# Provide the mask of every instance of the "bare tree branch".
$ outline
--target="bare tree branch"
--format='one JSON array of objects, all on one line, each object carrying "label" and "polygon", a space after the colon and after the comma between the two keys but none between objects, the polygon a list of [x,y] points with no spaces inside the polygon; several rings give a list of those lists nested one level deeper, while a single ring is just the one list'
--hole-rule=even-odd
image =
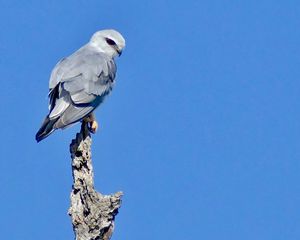
[{"label": "bare tree branch", "polygon": [[86,123],[84,121],[82,124],[80,133],[77,133],[76,138],[71,142],[70,149],[72,161],[72,167],[73,179],[74,181],[70,198],[71,198],[71,206],[68,213],[71,217],[76,240],[108,240],[110,239],[114,229],[114,220],[119,208],[121,204],[122,191],[111,195],[103,195],[95,191],[94,186],[92,161],[91,158],[91,146],[92,140]]}]

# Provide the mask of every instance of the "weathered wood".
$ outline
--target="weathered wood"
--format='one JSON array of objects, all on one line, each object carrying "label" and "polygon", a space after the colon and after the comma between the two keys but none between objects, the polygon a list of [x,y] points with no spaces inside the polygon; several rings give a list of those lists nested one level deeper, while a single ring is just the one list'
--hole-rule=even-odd
[{"label": "weathered wood", "polygon": [[68,212],[72,219],[73,228],[76,240],[106,240],[110,239],[114,229],[114,220],[119,208],[121,204],[122,191],[111,195],[103,195],[95,191],[94,186],[94,182],[93,169],[91,157],[91,147],[92,139],[86,123],[84,121],[82,124],[80,133],[77,133],[76,138],[71,142],[70,149],[72,161],[72,167],[73,179],[74,181],[70,198],[71,198],[71,206]]}]

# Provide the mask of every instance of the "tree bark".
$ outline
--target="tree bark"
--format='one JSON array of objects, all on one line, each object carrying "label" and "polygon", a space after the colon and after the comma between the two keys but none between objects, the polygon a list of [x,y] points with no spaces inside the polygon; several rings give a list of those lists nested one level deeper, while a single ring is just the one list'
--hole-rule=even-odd
[{"label": "tree bark", "polygon": [[70,148],[72,163],[72,170],[74,183],[73,184],[70,199],[71,197],[71,205],[68,212],[72,219],[73,229],[76,240],[108,240],[110,239],[114,229],[114,221],[121,204],[122,191],[111,195],[103,195],[94,189],[94,180],[91,156],[91,146],[92,140],[86,122],[83,122],[82,124],[80,133],[77,133],[76,138],[71,141]]}]

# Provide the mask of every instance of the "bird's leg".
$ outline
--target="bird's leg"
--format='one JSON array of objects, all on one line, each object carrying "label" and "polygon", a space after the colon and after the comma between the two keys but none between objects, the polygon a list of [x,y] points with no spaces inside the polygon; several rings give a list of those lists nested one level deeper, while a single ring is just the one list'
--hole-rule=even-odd
[{"label": "bird's leg", "polygon": [[87,122],[89,126],[89,130],[93,133],[95,133],[96,132],[98,128],[98,124],[96,120],[95,114],[93,113],[89,114],[86,118],[85,116],[84,121],[86,121]]}]

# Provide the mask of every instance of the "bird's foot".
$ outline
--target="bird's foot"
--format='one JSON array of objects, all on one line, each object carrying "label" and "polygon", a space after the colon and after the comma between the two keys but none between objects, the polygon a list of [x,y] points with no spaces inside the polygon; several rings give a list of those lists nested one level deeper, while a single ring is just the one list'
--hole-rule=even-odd
[{"label": "bird's foot", "polygon": [[98,129],[98,124],[96,120],[92,120],[94,121],[89,122],[89,129],[91,133],[96,133],[96,132]]},{"label": "bird's foot", "polygon": [[88,128],[90,132],[94,134],[98,130],[99,126],[97,122],[94,114],[92,112],[90,115],[84,118],[84,122],[85,120],[88,124]]}]

